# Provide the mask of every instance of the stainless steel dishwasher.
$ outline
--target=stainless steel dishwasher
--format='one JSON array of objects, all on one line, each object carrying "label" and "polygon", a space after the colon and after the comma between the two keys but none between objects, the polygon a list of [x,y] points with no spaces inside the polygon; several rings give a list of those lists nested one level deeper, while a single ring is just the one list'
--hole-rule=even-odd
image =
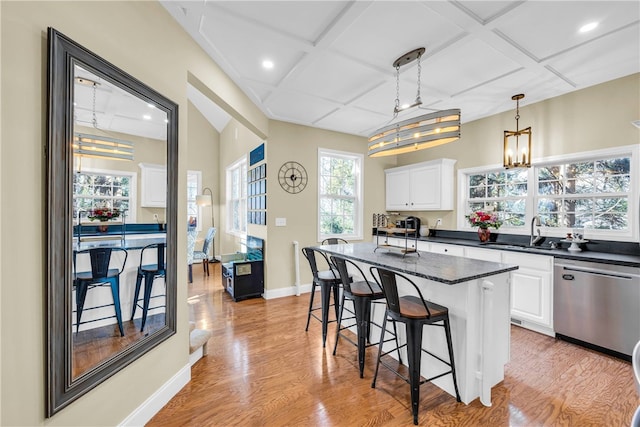
[{"label": "stainless steel dishwasher", "polygon": [[554,327],[557,337],[582,344],[630,360],[633,348],[640,338],[640,268],[572,260],[556,259],[554,270]]}]

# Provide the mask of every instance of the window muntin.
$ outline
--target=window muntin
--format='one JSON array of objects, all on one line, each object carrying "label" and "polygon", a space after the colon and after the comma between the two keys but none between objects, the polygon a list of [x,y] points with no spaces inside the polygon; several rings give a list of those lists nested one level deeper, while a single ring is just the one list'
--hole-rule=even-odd
[{"label": "window muntin", "polygon": [[528,181],[527,176],[527,171],[523,169],[513,169],[509,170],[495,170],[484,172],[468,174],[467,179],[468,192],[467,197],[466,212],[491,209],[497,214],[504,227],[520,227],[524,225],[526,213]]},{"label": "window muntin", "polygon": [[226,169],[227,215],[227,232],[234,234],[246,234],[247,212],[247,164],[245,156]]},{"label": "window muntin", "polygon": [[330,237],[340,237],[346,239],[362,239],[362,170],[363,156],[359,154],[319,149],[318,178],[319,209],[318,216],[318,237],[320,241]]},{"label": "window muntin", "polygon": [[543,225],[548,227],[565,228],[579,227],[592,229],[625,230],[629,229],[628,215],[629,211],[629,199],[631,195],[631,156],[616,156],[610,158],[562,163],[537,167],[536,171],[538,186],[536,206]]},{"label": "window muntin", "polygon": [[99,206],[104,206],[118,209],[122,211],[126,211],[126,221],[135,221],[135,212],[132,201],[135,200],[135,174],[118,171],[96,171],[84,170],[73,174],[73,213],[74,221],[77,222],[79,212],[83,212]]}]

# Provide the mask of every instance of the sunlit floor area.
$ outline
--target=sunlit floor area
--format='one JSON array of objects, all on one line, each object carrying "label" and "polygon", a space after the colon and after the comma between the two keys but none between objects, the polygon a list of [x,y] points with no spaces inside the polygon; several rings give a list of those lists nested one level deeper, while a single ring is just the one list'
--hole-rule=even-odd
[{"label": "sunlit floor area", "polygon": [[[269,300],[258,298],[234,303],[221,286],[220,264],[212,264],[210,277],[203,276],[201,267],[194,265],[193,283],[189,285],[190,319],[197,322],[197,327],[211,330],[213,335],[209,342],[209,354],[192,367],[192,380],[150,421],[149,426],[412,426],[409,385],[385,369],[381,369],[375,390],[370,387],[375,365],[376,347],[368,348],[364,378],[358,376],[356,348],[342,340],[336,356],[332,355],[336,323],[331,324],[326,348],[322,348],[321,324],[313,319],[308,332],[304,332],[309,294]],[[477,399],[468,405],[456,402],[455,398],[429,383],[421,387],[420,426],[628,426],[640,401],[637,396],[630,363],[517,327],[512,325],[511,360],[506,368],[505,380],[492,389],[492,407],[485,407]]]}]

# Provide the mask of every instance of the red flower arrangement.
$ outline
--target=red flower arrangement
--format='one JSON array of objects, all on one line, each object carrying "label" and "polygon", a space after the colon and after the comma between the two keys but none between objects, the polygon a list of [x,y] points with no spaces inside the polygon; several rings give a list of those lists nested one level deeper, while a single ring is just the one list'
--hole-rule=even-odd
[{"label": "red flower arrangement", "polygon": [[120,217],[121,213],[120,209],[114,208],[102,207],[98,207],[88,211],[87,217],[92,221],[96,220],[99,221],[108,221]]},{"label": "red flower arrangement", "polygon": [[492,212],[476,211],[466,216],[470,223],[472,227],[489,228],[489,227],[497,229],[503,224],[498,218],[496,214]]}]

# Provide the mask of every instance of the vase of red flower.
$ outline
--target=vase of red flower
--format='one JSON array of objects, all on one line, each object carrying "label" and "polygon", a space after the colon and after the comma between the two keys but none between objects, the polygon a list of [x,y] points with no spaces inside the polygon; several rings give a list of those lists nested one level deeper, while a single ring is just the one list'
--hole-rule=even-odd
[{"label": "vase of red flower", "polygon": [[466,217],[472,227],[478,227],[478,237],[481,242],[485,242],[491,240],[492,236],[489,228],[499,229],[502,223],[494,212],[490,211],[476,211],[466,216]]}]

